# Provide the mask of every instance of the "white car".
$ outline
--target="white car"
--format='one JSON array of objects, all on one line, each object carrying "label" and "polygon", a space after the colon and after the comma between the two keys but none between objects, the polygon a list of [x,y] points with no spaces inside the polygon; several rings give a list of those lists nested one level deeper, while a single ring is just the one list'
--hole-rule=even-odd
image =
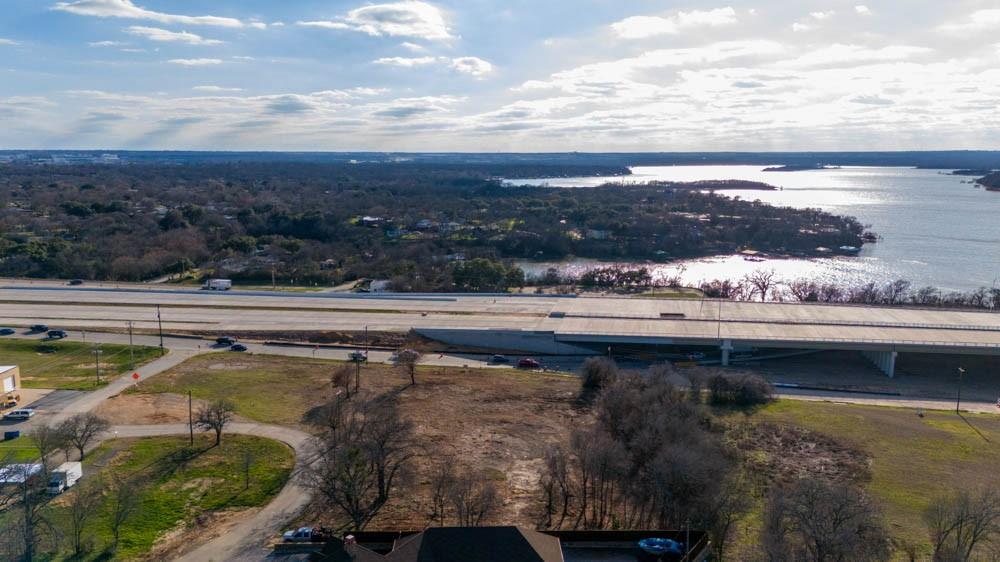
[{"label": "white car", "polygon": [[30,408],[24,408],[20,409],[16,409],[4,414],[3,418],[6,420],[25,420],[30,418],[35,415],[35,411]]}]

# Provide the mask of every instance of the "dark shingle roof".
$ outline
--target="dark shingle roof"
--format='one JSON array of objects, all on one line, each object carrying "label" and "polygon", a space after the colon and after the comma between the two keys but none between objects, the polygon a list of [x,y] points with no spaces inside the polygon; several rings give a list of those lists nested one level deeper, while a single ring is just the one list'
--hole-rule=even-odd
[{"label": "dark shingle roof", "polygon": [[559,539],[535,531],[513,526],[499,527],[458,527],[430,528],[421,533],[398,540],[392,552],[384,557],[391,562],[564,562]]}]

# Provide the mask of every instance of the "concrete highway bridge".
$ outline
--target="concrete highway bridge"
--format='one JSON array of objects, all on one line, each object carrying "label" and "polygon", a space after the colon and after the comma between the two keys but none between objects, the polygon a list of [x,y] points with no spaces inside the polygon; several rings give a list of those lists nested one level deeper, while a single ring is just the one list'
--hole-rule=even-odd
[{"label": "concrete highway bridge", "polygon": [[536,295],[490,295],[299,293],[260,291],[217,292],[159,286],[91,284],[76,288],[53,282],[0,281],[0,326],[24,326],[42,322],[62,329],[121,330],[131,321],[136,329],[157,329],[160,321],[167,333],[193,330],[223,333],[255,331],[414,331],[441,342],[531,354],[604,354],[611,348],[664,353],[699,349],[727,364],[742,350],[852,350],[861,352],[886,374],[892,377],[898,352],[988,355],[1000,354],[1000,313],[978,311],[789,303],[751,303],[727,301]]}]

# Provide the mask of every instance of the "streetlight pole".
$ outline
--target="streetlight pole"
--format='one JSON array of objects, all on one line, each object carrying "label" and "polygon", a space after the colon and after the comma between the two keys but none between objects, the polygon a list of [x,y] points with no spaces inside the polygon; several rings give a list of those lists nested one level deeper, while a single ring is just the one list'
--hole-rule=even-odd
[{"label": "streetlight pole", "polygon": [[958,387],[956,405],[956,414],[960,414],[961,389],[962,382],[963,376],[965,373],[965,369],[959,366],[958,371]]},{"label": "streetlight pole", "polygon": [[99,344],[95,344],[93,351],[95,358],[95,363],[96,385],[99,386],[100,384],[100,363],[99,361],[101,352]]},{"label": "streetlight pole", "polygon": [[188,391],[189,403],[189,426],[190,444],[193,445],[193,420],[192,397],[192,391],[190,390]]},{"label": "streetlight pole", "polygon": [[130,370],[135,368],[134,354],[133,341],[133,323],[130,319],[128,322],[129,340],[130,364]]},{"label": "streetlight pole", "polygon": [[161,356],[165,354],[163,339],[162,321],[160,311],[160,306],[158,303],[156,306],[157,316],[159,331],[159,344],[160,348]]}]

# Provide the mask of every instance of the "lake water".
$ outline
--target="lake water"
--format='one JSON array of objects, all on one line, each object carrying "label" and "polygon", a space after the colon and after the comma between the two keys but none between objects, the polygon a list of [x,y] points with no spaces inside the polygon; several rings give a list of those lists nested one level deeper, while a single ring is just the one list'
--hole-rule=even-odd
[{"label": "lake water", "polygon": [[[1000,193],[989,192],[972,184],[973,178],[949,175],[950,170],[925,170],[905,168],[848,167],[838,169],[785,172],[762,172],[766,166],[666,166],[633,168],[631,176],[615,178],[560,178],[513,180],[509,183],[566,187],[596,186],[611,181],[638,183],[655,180],[684,181],[739,179],[764,182],[779,187],[780,191],[731,190],[720,194],[782,206],[819,208],[837,214],[853,216],[883,237],[877,244],[867,244],[857,258],[771,259],[764,262],[747,262],[737,256],[724,256],[649,266],[659,278],[681,273],[686,284],[713,279],[738,279],[754,269],[774,269],[783,280],[802,278],[849,284],[904,278],[919,286],[931,285],[948,290],[965,290],[994,285],[1000,277]],[[582,260],[559,265],[561,269],[578,273],[595,266],[595,262]],[[522,263],[528,275],[543,273],[550,263]]]}]

